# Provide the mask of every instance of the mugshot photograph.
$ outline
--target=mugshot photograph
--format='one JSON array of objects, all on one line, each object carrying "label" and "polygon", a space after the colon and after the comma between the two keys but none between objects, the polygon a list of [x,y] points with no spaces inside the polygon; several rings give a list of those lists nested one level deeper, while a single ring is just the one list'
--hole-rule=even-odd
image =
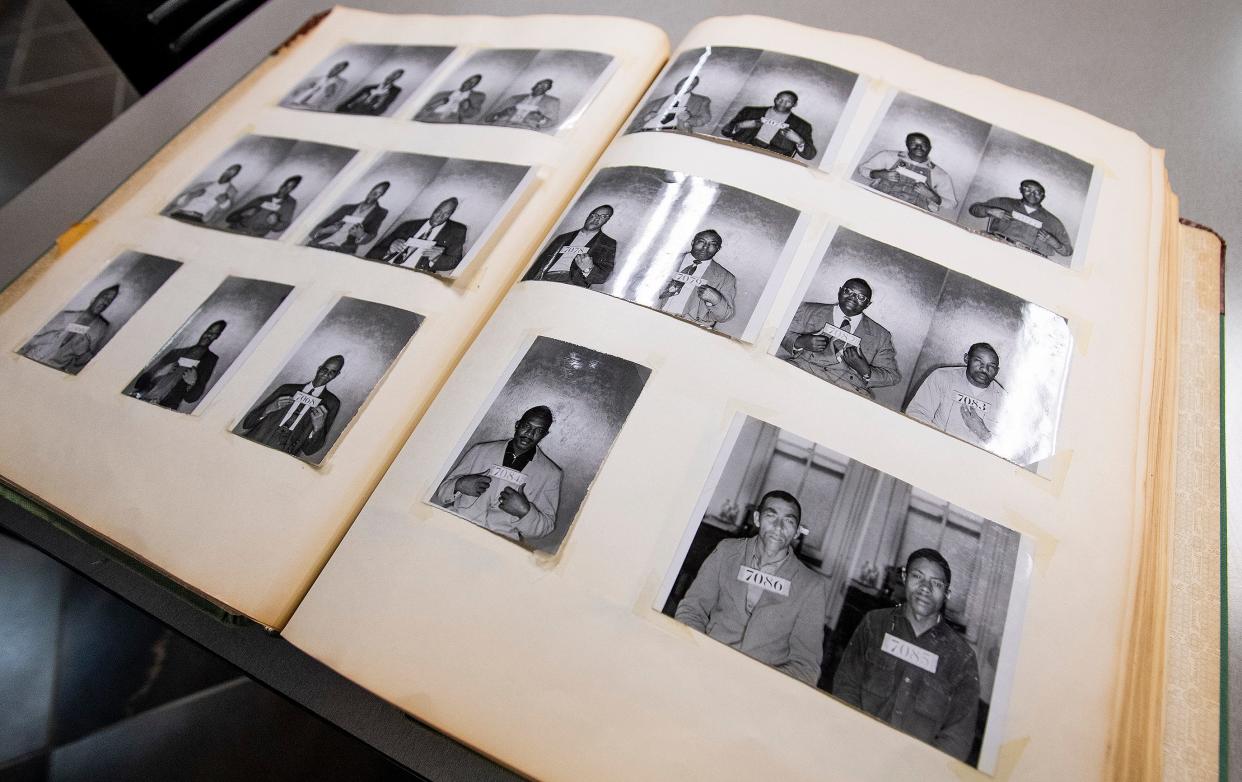
[{"label": "mugshot photograph", "polygon": [[105,269],[71,299],[65,308],[40,328],[17,352],[34,361],[70,375],[77,375],[182,264],[178,261],[131,251],[126,251],[113,260]]},{"label": "mugshot photograph", "polygon": [[[528,267],[524,280],[562,282],[627,300],[736,339],[751,340],[770,302],[773,281],[778,280],[785,263],[785,248],[801,215],[795,209],[748,192],[702,178],[664,170],[627,166],[600,170],[564,214],[551,239]],[[680,214],[680,205],[691,203],[701,218],[696,226],[668,216]]]},{"label": "mugshot photograph", "polygon": [[729,427],[710,480],[697,505],[656,606],[658,611],[772,668],[823,691],[974,766],[987,743],[993,751],[1004,735],[1002,722],[988,718],[992,706],[1009,698],[1006,671],[1012,672],[1014,651],[1021,617],[1009,617],[1012,593],[1027,587],[1015,574],[1024,559],[1021,535],[836,451],[753,417],[738,414]]},{"label": "mugshot photograph", "polygon": [[193,412],[211,389],[219,383],[285,301],[293,287],[279,283],[239,277],[227,277],[169,339],[156,356],[123,391],[126,395],[178,412]]},{"label": "mugshot photograph", "polygon": [[966,276],[949,272],[913,373],[904,408],[905,415],[1025,467],[1053,455],[1074,338],[1063,317]]},{"label": "mugshot photograph", "polygon": [[[519,194],[529,172],[528,167],[487,161],[446,158],[430,179],[400,207],[390,211],[379,235],[369,247],[363,242],[359,243],[361,257],[393,267],[450,277],[460,274],[472,248],[487,237],[506,216],[510,205]],[[395,207],[402,202],[389,199]]]},{"label": "mugshot photograph", "polygon": [[840,226],[831,235],[819,265],[812,267],[809,283],[780,338],[775,354],[792,365],[832,385],[875,401],[896,412],[902,409],[914,364],[921,350],[947,271],[935,263]]},{"label": "mugshot photograph", "polygon": [[589,488],[651,373],[646,367],[603,353],[545,337],[535,339],[477,421],[464,446],[439,481],[429,502],[482,528],[532,550],[555,552],[567,533]]},{"label": "mugshot photograph", "polygon": [[628,127],[627,132],[672,130],[690,133],[709,133],[720,123],[719,116],[735,94],[749,67],[758,55],[757,50],[728,47],[713,47],[710,53],[703,49],[689,50],[678,55],[652,85]]},{"label": "mugshot photograph", "polygon": [[348,148],[278,137],[246,136],[239,140],[217,158],[162,210],[163,214],[183,222],[230,231],[258,238],[278,238],[355,155],[357,151]]},{"label": "mugshot photograph", "polygon": [[237,435],[318,466],[422,322],[422,315],[382,304],[342,296],[307,335],[279,371],[265,392],[249,407],[232,431]]},{"label": "mugshot photograph", "polygon": [[353,44],[342,47],[319,63],[279,104],[287,108],[371,116],[387,116],[396,110],[404,99],[417,89],[453,51],[453,47],[431,46],[400,46],[377,44]]},{"label": "mugshot photograph", "polygon": [[590,51],[551,49],[484,49],[474,53],[452,73],[441,79],[436,91],[413,118],[418,122],[480,124],[555,133],[580,110],[592,96],[613,59],[610,55]]},{"label": "mugshot photograph", "polygon": [[1080,243],[1077,239],[1090,216],[1090,195],[1094,172],[1091,165],[1066,153],[999,127],[993,127],[977,171],[964,200],[965,207],[957,221],[966,228],[1066,266],[1071,265]]},{"label": "mugshot photograph", "polygon": [[852,176],[853,181],[885,195],[946,219],[955,220],[961,208],[961,202],[982,156],[990,128],[988,123],[924,99],[905,93],[897,93],[893,97],[869,140]]}]

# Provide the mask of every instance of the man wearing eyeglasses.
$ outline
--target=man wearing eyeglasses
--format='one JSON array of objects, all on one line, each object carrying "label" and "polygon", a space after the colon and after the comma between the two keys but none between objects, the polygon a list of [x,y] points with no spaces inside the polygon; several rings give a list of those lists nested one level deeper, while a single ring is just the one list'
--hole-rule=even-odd
[{"label": "man wearing eyeglasses", "polygon": [[922,548],[910,553],[905,570],[906,601],[896,607],[873,610],[865,616],[851,638],[833,680],[833,695],[963,761],[968,757],[974,740],[980,691],[978,662],[970,644],[944,620],[943,611],[950,587],[951,570],[947,561],[936,549]]},{"label": "man wearing eyeglasses", "polygon": [[722,540],[702,564],[685,596],[676,607],[675,619],[801,681],[814,686],[820,676],[826,603],[826,580],[799,561],[792,549],[800,531],[801,506],[795,496],[780,490],[765,493],[754,516],[760,532],[754,537]]},{"label": "man wearing eyeglasses", "polygon": [[515,424],[513,438],[477,443],[469,447],[439,486],[434,496],[436,502],[471,522],[508,539],[520,542],[542,537],[552,532],[555,528],[563,471],[538,445],[550,431],[554,419],[550,407],[539,405],[526,410]]},{"label": "man wearing eyeglasses", "polygon": [[890,332],[863,313],[871,303],[873,289],[862,278],[852,278],[841,284],[836,304],[805,302],[800,305],[781,344],[790,355],[788,362],[834,385],[854,392],[870,399],[874,398],[873,388],[891,386],[900,382],[902,376],[898,366]]}]

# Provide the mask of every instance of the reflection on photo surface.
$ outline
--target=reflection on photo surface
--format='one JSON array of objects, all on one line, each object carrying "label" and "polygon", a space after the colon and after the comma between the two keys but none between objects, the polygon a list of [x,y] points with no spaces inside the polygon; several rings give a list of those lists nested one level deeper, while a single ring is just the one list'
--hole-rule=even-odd
[{"label": "reflection on photo surface", "polygon": [[567,210],[553,236],[535,258],[523,279],[564,283],[606,293],[737,339],[752,341],[783,271],[784,257],[800,215],[797,210],[746,191],[702,178],[665,170],[628,166],[600,170]]},{"label": "reflection on photo surface", "polygon": [[825,692],[981,770],[991,771],[1004,728],[988,714],[1008,698],[1005,672],[1011,667],[1017,638],[1005,636],[1014,593],[1025,593],[1026,581],[1017,579],[1021,535],[819,444],[754,418],[738,416],[731,428],[669,576],[658,610],[754,659]]}]

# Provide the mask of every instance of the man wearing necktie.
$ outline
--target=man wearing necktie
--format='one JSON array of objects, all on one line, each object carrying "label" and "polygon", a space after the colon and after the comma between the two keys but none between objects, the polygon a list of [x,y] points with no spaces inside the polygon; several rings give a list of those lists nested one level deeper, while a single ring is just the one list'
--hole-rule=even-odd
[{"label": "man wearing necktie", "polygon": [[614,213],[613,207],[606,204],[594,208],[585,219],[581,229],[564,233],[555,237],[540,254],[524,279],[561,282],[582,287],[601,284],[607,281],[614,267],[616,248],[616,241],[601,230]]},{"label": "man wearing necktie", "polygon": [[298,202],[291,194],[302,180],[301,175],[294,175],[285,179],[275,193],[260,195],[226,216],[225,221],[226,228],[251,236],[263,238],[273,232],[282,232],[290,225]]},{"label": "man wearing necktie", "polygon": [[337,377],[343,368],[344,358],[340,355],[334,355],[322,362],[311,382],[282,384],[253,408],[245,417],[239,427],[246,438],[289,454],[310,456],[324,447],[327,437],[340,407],[340,400],[326,388],[327,384]]},{"label": "man wearing necktie", "polygon": [[678,271],[674,273],[658,297],[657,309],[708,328],[714,328],[720,323],[730,319],[735,315],[736,278],[731,272],[713,259],[722,247],[722,238],[716,230],[708,229],[695,234],[690,250],[678,259]]},{"label": "man wearing necktie", "polygon": [[709,97],[693,92],[699,84],[699,76],[687,76],[678,82],[673,93],[651,99],[643,108],[632,126],[631,131],[644,130],[677,130],[692,132],[708,125],[712,119],[711,102]]},{"label": "man wearing necktie", "polygon": [[366,255],[368,259],[428,272],[446,272],[455,269],[463,257],[467,228],[464,224],[450,219],[458,206],[458,198],[450,197],[439,203],[427,218],[403,221],[372,247]]},{"label": "man wearing necktie", "polygon": [[872,288],[862,278],[852,278],[841,284],[836,304],[805,302],[800,305],[781,344],[790,355],[786,361],[837,386],[874,400],[873,388],[891,386],[900,382],[902,376],[898,366],[890,332],[862,312],[871,304]]}]

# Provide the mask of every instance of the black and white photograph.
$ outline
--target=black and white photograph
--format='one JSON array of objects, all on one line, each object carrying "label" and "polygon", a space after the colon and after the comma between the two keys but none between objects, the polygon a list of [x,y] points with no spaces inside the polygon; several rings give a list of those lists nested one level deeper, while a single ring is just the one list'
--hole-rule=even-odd
[{"label": "black and white photograph", "polygon": [[988,774],[994,771],[1004,727],[1031,567],[1030,544],[1020,534],[827,447],[740,413],[734,420],[672,564],[654,609],[949,755]]},{"label": "black and white photograph", "polygon": [[354,44],[342,47],[320,63],[280,102],[281,106],[293,109],[365,116],[390,116],[425,82],[453,51],[453,46],[403,46],[379,44]]},{"label": "black and white photograph", "polygon": [[442,124],[475,124],[525,129],[551,134],[570,126],[598,91],[613,62],[612,55],[591,51],[551,49],[484,49],[476,52],[437,85],[437,90],[415,115],[415,121]]},{"label": "black and white photograph", "polygon": [[910,417],[1022,466],[1033,466],[1053,454],[1073,344],[1067,320],[1051,311],[956,272],[948,272],[919,357],[913,370],[904,411]]},{"label": "black and white photograph", "polygon": [[391,306],[342,296],[304,339],[232,431],[249,440],[287,454],[313,466],[321,463],[421,324],[424,316]]},{"label": "black and white photograph", "polygon": [[858,83],[858,75],[822,62],[780,53],[747,48],[720,46],[689,50],[679,55],[652,86],[629,126],[628,132],[672,131],[724,139],[815,167],[832,158],[829,152],[835,132],[850,112],[850,100]]},{"label": "black and white photograph", "polygon": [[810,269],[796,307],[789,313],[772,351],[778,358],[831,385],[879,403],[1022,466],[1033,466],[1053,453],[1073,340],[1065,319],[1045,309],[908,252],[839,226],[828,234],[821,261]]},{"label": "black and white photograph", "polygon": [[356,154],[354,149],[287,138],[251,135],[241,139],[211,163],[162,210],[162,214],[183,222],[259,238],[278,239],[290,225],[315,199]]},{"label": "black and white photograph", "polygon": [[71,375],[77,375],[182,264],[178,261],[127,250],[121,254],[67,303],[64,308],[35,333],[17,352],[41,364]]},{"label": "black and white photograph", "polygon": [[230,276],[225,279],[190,316],[122,392],[127,395],[176,412],[191,413],[199,406],[211,389],[222,383],[231,368],[249,349],[292,291],[292,286],[270,281]]},{"label": "black and white photograph", "polygon": [[753,341],[786,269],[793,236],[801,215],[798,210],[755,194],[704,178],[667,170],[633,166],[600,169],[575,200],[524,276],[524,280],[557,282],[590,289],[638,304],[737,340]]},{"label": "black and white photograph", "polygon": [[991,126],[985,122],[949,108],[907,93],[895,94],[869,141],[852,177],[854,181],[887,196],[949,220],[956,220],[964,196],[982,157]]},{"label": "black and white photograph", "polygon": [[311,229],[306,245],[351,255],[403,269],[452,278],[468,267],[472,248],[481,246],[519,196],[530,172],[528,167],[496,162],[447,158],[405,153],[388,152],[354,182],[337,205]]},{"label": "black and white photograph", "polygon": [[558,551],[587,493],[650,376],[649,368],[624,359],[547,337],[535,337],[492,396],[443,473],[428,502],[527,549],[552,553]]},{"label": "black and white photograph", "polygon": [[894,93],[852,175],[853,181],[977,233],[1068,267],[1081,256],[1094,204],[1094,166],[1069,154],[949,108],[906,93]]},{"label": "black and white photograph", "polygon": [[1090,196],[1094,170],[1091,165],[1071,155],[998,127],[993,127],[976,174],[965,195],[958,222],[966,228],[1051,260],[1063,266],[1071,266],[1079,244],[1085,245],[1085,226],[1089,221]]},{"label": "black and white photograph", "polygon": [[837,228],[778,344],[776,356],[820,379],[900,412],[945,279],[946,270],[938,264],[844,228]]}]

